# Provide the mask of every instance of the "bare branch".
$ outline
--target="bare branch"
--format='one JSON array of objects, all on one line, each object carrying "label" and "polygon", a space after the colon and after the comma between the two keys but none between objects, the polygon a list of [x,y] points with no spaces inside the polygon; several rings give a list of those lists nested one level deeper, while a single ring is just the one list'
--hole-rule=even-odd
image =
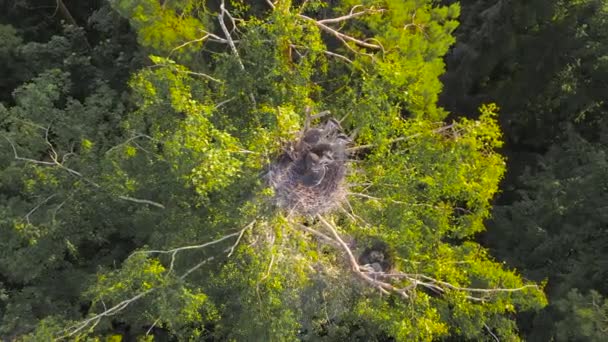
[{"label": "bare branch", "polygon": [[245,70],[244,64],[241,62],[240,56],[233,40],[229,31],[228,30],[226,25],[224,21],[224,15],[229,12],[225,8],[225,2],[226,1],[222,0],[220,6],[220,13],[218,16],[218,20],[221,28],[226,38],[227,42],[236,58],[242,70]]},{"label": "bare branch", "polygon": [[325,24],[310,17],[298,13],[298,17],[306,20],[311,22],[317,26],[324,31],[334,36],[343,42],[349,41],[354,43],[360,46],[372,49],[376,49],[383,50],[382,45],[372,44],[367,42],[353,37],[346,34],[342,33],[335,29]]},{"label": "bare branch", "polygon": [[[91,329],[104,317],[112,316],[123,310],[131,304],[157,289],[158,288],[151,288],[119,303],[109,309],[108,310],[102,300],[104,311],[87,319],[80,322],[65,330],[71,330],[64,335],[57,340],[65,339],[74,335],[81,331],[87,327]],[[168,250],[137,251],[131,254],[129,258],[137,254],[151,254],[155,253],[162,254],[173,254],[169,271],[170,273],[173,269],[176,253],[180,251],[201,248],[216,244],[220,242],[235,236],[239,236],[236,243],[229,248],[225,249],[224,252],[230,252],[229,256],[236,247],[245,230],[251,227],[256,221],[254,220],[249,224],[238,232],[230,234],[218,239],[200,245],[186,246]],[[211,256],[191,268],[178,278],[182,280],[199,268],[217,256]],[[157,320],[152,327],[159,321]]]},{"label": "bare branch", "polygon": [[[358,262],[349,246],[343,241],[335,227],[320,215],[317,215],[319,221],[333,234],[334,240],[326,236],[325,240],[330,239],[338,243],[332,243],[332,245],[340,247],[345,253],[352,270],[357,276],[374,287],[378,288],[383,294],[392,293],[400,295],[405,298],[409,298],[409,292],[420,286],[439,294],[443,294],[449,291],[457,291],[465,293],[465,298],[474,301],[483,302],[487,301],[487,298],[476,296],[472,294],[489,294],[511,292],[518,292],[530,288],[534,288],[538,289],[538,285],[526,285],[516,288],[497,288],[487,289],[462,287],[421,274],[410,274],[398,272],[392,273],[387,273],[383,271],[377,271],[369,267],[359,265]],[[411,284],[404,287],[399,287],[390,282],[396,280],[401,281],[405,280]]]},{"label": "bare branch", "polygon": [[499,338],[492,332],[488,325],[484,323],[484,326],[488,332],[494,339],[496,342],[500,342]]},{"label": "bare branch", "polygon": [[126,201],[130,201],[135,203],[146,204],[147,204],[158,207],[158,208],[165,209],[165,206],[159,203],[152,201],[144,199],[140,199],[127,196],[121,196],[118,196],[118,198]]},{"label": "bare branch", "polygon": [[25,215],[25,219],[28,225],[31,225],[29,217],[38,209],[43,205],[56,196],[58,194],[53,194],[51,195],[39,203]]},{"label": "bare branch", "polygon": [[[388,141],[389,144],[396,143],[396,142],[405,141],[418,137],[422,135],[422,133],[417,133],[410,136],[404,137],[399,137]],[[351,152],[369,148],[375,147],[378,145],[376,144],[369,144],[365,145],[361,145],[352,147],[347,149],[348,152]],[[434,133],[440,133],[454,128],[455,124],[451,124],[439,128],[432,131]]]},{"label": "bare branch", "polygon": [[145,134],[138,133],[133,136],[125,141],[117,145],[112,147],[105,152],[104,154],[108,154],[113,151],[117,149],[122,146],[127,144],[134,140],[141,138],[146,138],[153,141],[157,141],[155,139],[150,136]]},{"label": "bare branch", "polygon": [[346,57],[340,54],[325,50],[323,52],[329,56],[335,57],[346,62],[350,64],[353,64],[353,61]]},{"label": "bare branch", "polygon": [[153,288],[148,290],[140,293],[129,299],[124,300],[109,309],[106,310],[101,313],[91,317],[76,324],[65,330],[71,330],[67,334],[58,338],[58,340],[65,339],[74,335],[81,331],[92,323],[93,323],[93,327],[98,324],[100,320],[104,317],[111,316],[116,314],[124,309],[132,303],[140,299],[154,290]]},{"label": "bare branch", "polygon": [[366,9],[363,10],[358,12],[354,12],[355,8],[362,7],[362,5],[356,5],[351,9],[350,14],[339,17],[327,19],[319,20],[318,19],[318,23],[325,24],[337,23],[351,19],[370,13],[381,13],[387,11],[384,9],[376,9],[372,8]]},{"label": "bare branch", "polygon": [[195,72],[191,71],[187,70],[189,71],[178,71],[189,75],[200,76],[214,82],[219,83],[224,83],[223,81],[213,77],[207,74],[199,72]]},{"label": "bare branch", "polygon": [[[256,221],[254,220],[242,229],[237,232],[229,234],[215,240],[201,244],[195,245],[184,246],[168,250],[153,250],[137,251],[131,254],[129,258],[135,255],[140,254],[171,254],[171,259],[169,271],[173,270],[176,257],[179,252],[187,250],[198,249],[204,248],[221,242],[235,236],[239,236],[239,239],[237,239],[237,244],[240,240],[240,236],[241,238],[245,231],[254,225]],[[232,247],[235,248],[236,244]]]},{"label": "bare branch", "polygon": [[10,144],[14,154],[14,159],[29,162],[31,163],[45,165],[54,166],[55,164],[54,162],[50,162],[35,160],[33,159],[20,157],[17,152],[16,148],[12,141],[7,137],[3,135],[3,138]]},{"label": "bare branch", "polygon": [[302,224],[297,224],[298,227],[303,230],[316,236],[330,244],[334,245],[336,247],[340,247],[340,245],[337,241],[321,232],[318,231],[312,228],[306,226]]},{"label": "bare branch", "polygon": [[[245,71],[245,68],[231,35],[225,23],[224,19],[224,15],[226,15],[233,20],[234,20],[230,14],[225,8],[225,0],[222,0],[220,6],[220,13],[218,16],[218,20],[221,28],[226,38],[227,42],[236,58],[241,70]],[[256,100],[252,92],[249,96],[251,100],[254,105],[256,104]]]},{"label": "bare branch", "polygon": [[189,45],[196,43],[203,42],[210,37],[210,34],[208,32],[206,35],[200,38],[188,41],[178,46],[171,50],[168,56],[169,57],[176,51]]}]

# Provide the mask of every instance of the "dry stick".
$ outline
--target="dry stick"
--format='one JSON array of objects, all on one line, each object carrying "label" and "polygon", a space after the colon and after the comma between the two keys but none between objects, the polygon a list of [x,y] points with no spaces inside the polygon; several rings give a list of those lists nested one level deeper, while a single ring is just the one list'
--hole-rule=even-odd
[{"label": "dry stick", "polygon": [[58,338],[57,340],[65,339],[74,335],[79,332],[85,328],[91,323],[95,321],[94,326],[104,317],[111,316],[119,312],[125,308],[133,302],[138,300],[153,291],[155,289],[149,289],[129,299],[121,301],[121,302],[99,314],[89,318],[83,321],[72,326],[66,330],[73,329],[65,335]]},{"label": "dry stick", "polygon": [[317,215],[318,219],[328,228],[333,235],[335,239],[346,253],[353,272],[361,278],[371,284],[385,294],[389,294],[389,290],[390,291],[400,294],[406,298],[408,298],[407,294],[403,291],[394,287],[390,284],[374,279],[362,272],[360,267],[354,255],[351,250],[348,246],[340,237],[335,228],[320,215]]},{"label": "dry stick", "polygon": [[330,237],[316,230],[306,226],[302,224],[297,224],[299,228],[303,229],[303,230],[316,236],[336,247],[341,247],[341,245],[336,241]]},{"label": "dry stick", "polygon": [[[218,16],[218,20],[221,28],[223,32],[226,37],[227,42],[236,58],[239,65],[242,71],[245,71],[245,68],[234,42],[229,31],[228,30],[224,21],[224,15],[227,14],[230,18],[231,16],[225,8],[225,0],[222,0],[220,6],[220,13]],[[249,95],[252,102],[255,106],[257,102],[252,92]]]},{"label": "dry stick", "polygon": [[[418,137],[422,135],[422,133],[417,133],[410,136],[404,137],[399,137],[388,141],[389,144],[396,143],[396,142],[405,141]],[[378,145],[376,144],[365,144],[367,145],[362,145],[356,146],[346,149],[347,152],[351,152],[369,148],[375,147]],[[432,131],[434,133],[439,133],[453,128],[455,124],[452,124],[439,128]]]},{"label": "dry stick", "polygon": [[51,195],[39,203],[25,215],[25,218],[28,225],[31,225],[29,218],[32,214],[51,199],[55,197],[58,194],[53,194]]},{"label": "dry stick", "polygon": [[318,20],[318,23],[324,24],[337,23],[344,21],[364,15],[368,13],[381,13],[387,11],[384,9],[374,9],[372,8],[363,10],[359,12],[354,12],[355,8],[362,7],[362,5],[355,5],[351,10],[349,14],[340,17],[332,18],[328,19]]},{"label": "dry stick", "polygon": [[[340,237],[335,227],[326,220],[321,215],[317,215],[318,218],[333,235],[337,244],[346,252],[350,264],[354,273],[364,280],[381,290],[384,293],[393,292],[399,294],[405,298],[409,298],[407,292],[420,285],[437,293],[444,293],[448,290],[452,290],[471,293],[487,293],[510,292],[516,292],[521,291],[527,288],[538,288],[538,285],[526,285],[516,288],[502,288],[486,289],[461,287],[421,274],[394,273],[390,274],[383,272],[364,271],[363,267],[359,265],[354,255],[349,247]],[[391,279],[400,278],[404,278],[412,284],[404,288],[398,288],[386,282],[370,277],[370,275],[378,276]],[[487,299],[466,294],[465,298],[474,301],[483,302]],[[425,281],[418,280],[423,278]]]},{"label": "dry stick", "polygon": [[360,46],[365,47],[372,49],[378,49],[382,50],[382,45],[371,44],[364,41],[340,32],[333,28],[324,24],[323,23],[312,18],[301,14],[296,15],[302,19],[304,19],[311,22],[317,26],[324,31],[333,35],[337,38],[342,41],[349,41],[354,43]]},{"label": "dry stick", "polygon": [[[199,249],[207,247],[216,244],[232,237],[237,236],[241,237],[244,232],[255,224],[256,220],[254,220],[242,229],[237,232],[226,235],[218,239],[208,242],[202,244],[185,246],[180,247],[168,250],[151,250],[137,251],[132,253],[127,259],[135,255],[140,254],[171,254],[171,259],[169,271],[173,270],[174,265],[177,253],[186,250]],[[237,244],[240,240],[240,237],[237,241]]]},{"label": "dry stick", "polygon": [[499,338],[492,332],[488,325],[484,323],[484,326],[487,330],[490,335],[494,338],[496,342],[500,342]]}]

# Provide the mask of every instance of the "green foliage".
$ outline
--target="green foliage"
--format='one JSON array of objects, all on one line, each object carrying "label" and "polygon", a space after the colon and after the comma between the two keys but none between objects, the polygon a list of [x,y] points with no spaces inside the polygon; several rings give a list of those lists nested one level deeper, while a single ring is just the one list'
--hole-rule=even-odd
[{"label": "green foliage", "polygon": [[590,291],[588,295],[582,295],[577,290],[573,290],[568,293],[566,298],[559,300],[556,304],[559,310],[566,318],[557,323],[557,332],[556,336],[558,341],[586,340],[587,341],[601,341],[605,340],[608,332],[608,302],[600,294],[595,291]]},{"label": "green foliage", "polygon": [[[432,1],[366,1],[362,13],[336,24],[326,20],[352,13],[354,2],[344,1],[331,7],[320,1],[304,2],[298,8],[286,0],[262,7],[242,1],[165,1],[111,1],[113,8],[129,20],[149,58],[146,67],[129,69],[141,62],[124,63],[124,55],[104,61],[128,69],[130,93],[122,95],[107,78],[106,69],[92,62],[102,43],[85,52],[76,49],[73,42],[86,36],[82,29],[72,28],[47,43],[29,43],[30,55],[47,54],[32,79],[14,91],[14,104],[1,108],[4,121],[1,177],[0,272],[8,287],[2,301],[1,336],[24,336],[33,340],[50,336],[78,339],[114,338],[123,326],[125,338],[144,339],[165,333],[178,340],[435,340],[451,336],[475,340],[491,337],[510,338],[518,334],[511,315],[520,310],[535,310],[546,304],[542,290],[492,259],[474,236],[482,231],[506,165],[496,150],[502,144],[495,105],[482,106],[479,118],[443,122],[448,113],[435,105],[441,88],[442,57],[453,42],[458,6],[438,7]],[[311,236],[307,229],[323,229],[319,220],[275,209],[264,176],[267,167],[303,129],[307,106],[315,113],[328,108],[348,132],[359,132],[351,152],[348,201],[342,209],[324,217],[347,242],[337,248]],[[351,270],[344,259],[347,251],[360,255],[378,240],[384,244],[393,270],[414,276],[396,279],[393,285],[410,290],[383,294]],[[106,7],[91,18],[101,33],[109,34],[116,14]],[[81,75],[93,75],[93,81],[82,83]]]}]

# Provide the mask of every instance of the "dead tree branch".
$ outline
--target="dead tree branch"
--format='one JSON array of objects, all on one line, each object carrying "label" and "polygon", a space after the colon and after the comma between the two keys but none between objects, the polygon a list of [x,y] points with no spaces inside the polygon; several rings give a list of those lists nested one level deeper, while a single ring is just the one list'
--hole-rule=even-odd
[{"label": "dead tree branch", "polygon": [[45,199],[39,203],[25,215],[25,219],[28,225],[31,225],[29,217],[43,205],[56,196],[58,194],[52,194]]},{"label": "dead tree branch", "polygon": [[[404,137],[398,137],[390,140],[386,143],[392,144],[398,142],[405,141],[413,139],[422,135],[422,133],[417,133],[410,136]],[[368,144],[364,145],[360,145],[352,147],[347,149],[348,152],[352,152],[364,149],[372,148],[377,146],[377,144]],[[440,133],[449,130],[453,129],[455,126],[455,124],[450,124],[439,128],[432,131],[434,133]]]},{"label": "dead tree branch", "polygon": [[[322,236],[325,241],[329,240],[331,245],[341,248],[345,253],[352,270],[358,277],[385,294],[393,293],[401,296],[405,298],[409,298],[409,293],[420,286],[439,294],[444,294],[450,291],[456,291],[464,293],[466,298],[473,301],[484,302],[488,300],[487,296],[495,293],[518,292],[530,288],[534,288],[538,289],[538,285],[526,285],[515,288],[493,288],[489,289],[462,287],[422,274],[411,274],[399,272],[388,273],[383,271],[377,271],[367,265],[360,265],[351,249],[343,240],[338,232],[336,227],[320,215],[317,215],[318,220],[332,233],[333,239],[322,233],[314,233],[318,236]],[[400,287],[404,280],[408,285],[404,287]],[[308,228],[313,232],[316,230]]]},{"label": "dead tree branch", "polygon": [[325,24],[340,23],[340,22],[352,19],[369,13],[381,13],[387,11],[384,9],[378,9],[372,8],[366,9],[356,12],[354,10],[360,7],[363,7],[363,5],[355,5],[351,10],[349,14],[340,17],[318,20],[318,23]]},{"label": "dead tree branch", "polygon": [[237,241],[233,247],[229,249],[230,254],[228,255],[230,256],[236,247],[242,236],[246,230],[250,228],[254,225],[256,221],[254,220],[242,229],[237,232],[229,234],[215,240],[201,244],[195,245],[184,246],[168,250],[151,250],[137,251],[131,254],[129,258],[135,255],[140,254],[171,254],[171,260],[169,270],[169,272],[173,271],[174,266],[177,255],[179,252],[187,250],[200,249],[216,244],[233,237],[238,236]]}]

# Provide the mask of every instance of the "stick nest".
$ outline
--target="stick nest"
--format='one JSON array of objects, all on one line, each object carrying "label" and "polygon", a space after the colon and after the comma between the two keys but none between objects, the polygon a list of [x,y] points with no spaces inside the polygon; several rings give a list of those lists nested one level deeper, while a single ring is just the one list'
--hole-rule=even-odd
[{"label": "stick nest", "polygon": [[283,153],[279,155],[275,162],[270,165],[267,177],[269,184],[275,191],[274,201],[277,206],[290,212],[305,215],[315,215],[329,212],[336,208],[346,197],[345,177],[347,169],[347,146],[353,141],[342,132],[339,122],[334,119],[330,119],[323,124],[316,127],[307,127],[299,135],[297,139],[286,144]]}]

